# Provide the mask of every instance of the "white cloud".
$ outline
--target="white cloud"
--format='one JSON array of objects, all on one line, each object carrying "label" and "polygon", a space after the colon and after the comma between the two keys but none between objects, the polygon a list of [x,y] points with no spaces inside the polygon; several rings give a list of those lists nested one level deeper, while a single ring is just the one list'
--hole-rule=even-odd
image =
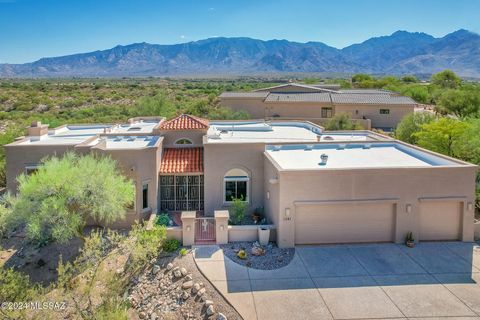
[{"label": "white cloud", "polygon": [[207,10],[209,11],[213,11],[214,9],[215,8],[211,7]]},{"label": "white cloud", "polygon": [[184,35],[180,35],[181,40],[182,39],[186,39],[188,37]]}]

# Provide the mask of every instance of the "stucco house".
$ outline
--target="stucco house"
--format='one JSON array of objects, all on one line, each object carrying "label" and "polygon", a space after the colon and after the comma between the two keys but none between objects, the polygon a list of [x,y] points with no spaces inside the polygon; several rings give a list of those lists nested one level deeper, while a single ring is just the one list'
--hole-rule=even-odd
[{"label": "stucco house", "polygon": [[229,210],[233,198],[243,198],[248,204],[248,213],[261,206],[267,219],[275,228],[275,239],[280,247],[290,247],[298,244],[376,242],[402,242],[407,232],[413,232],[417,240],[451,240],[472,241],[474,212],[476,166],[413,146],[370,131],[329,132],[311,122],[274,120],[236,121],[211,121],[188,115],[181,115],[173,119],[155,118],[133,118],[125,124],[67,125],[52,129],[42,123],[34,123],[28,129],[28,134],[5,146],[7,163],[7,188],[14,193],[17,187],[16,176],[34,172],[44,157],[55,154],[60,155],[69,150],[81,153],[91,152],[110,155],[117,160],[125,175],[134,181],[136,188],[136,203],[121,225],[127,226],[137,219],[146,219],[151,213],[197,211],[197,215],[212,216],[216,210]]},{"label": "stucco house", "polygon": [[376,89],[342,89],[335,85],[306,85],[295,83],[290,83],[249,92],[225,92],[220,95],[220,104],[235,110],[243,110],[248,112],[253,119],[293,119],[306,120],[321,124],[336,114],[347,113],[366,129],[377,128],[389,131],[396,127],[403,117],[409,113],[413,112],[418,103],[408,97],[402,96],[394,92]]}]

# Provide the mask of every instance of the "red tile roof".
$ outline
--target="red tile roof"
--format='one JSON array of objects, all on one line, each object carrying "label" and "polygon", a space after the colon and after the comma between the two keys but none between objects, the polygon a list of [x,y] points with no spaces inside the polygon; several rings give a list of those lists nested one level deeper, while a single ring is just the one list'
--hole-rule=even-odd
[{"label": "red tile roof", "polygon": [[160,169],[160,173],[196,173],[204,171],[203,162],[203,147],[198,147],[196,148],[164,148],[163,153]]},{"label": "red tile roof", "polygon": [[209,125],[208,121],[209,120],[189,115],[183,114],[175,118],[164,122],[160,125],[160,129],[165,130],[181,130],[202,129],[208,129]]}]

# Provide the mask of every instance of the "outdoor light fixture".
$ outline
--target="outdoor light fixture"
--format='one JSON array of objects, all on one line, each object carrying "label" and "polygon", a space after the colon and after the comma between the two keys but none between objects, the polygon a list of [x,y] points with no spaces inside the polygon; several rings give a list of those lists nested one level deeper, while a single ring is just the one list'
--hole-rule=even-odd
[{"label": "outdoor light fixture", "polygon": [[270,193],[268,190],[266,196],[267,200],[271,199],[270,198]]},{"label": "outdoor light fixture", "polygon": [[221,225],[220,228],[221,231],[224,231],[224,225]]},{"label": "outdoor light fixture", "polygon": [[472,202],[468,202],[467,205],[467,210],[470,211],[473,209],[473,203]]},{"label": "outdoor light fixture", "polygon": [[412,209],[412,205],[411,204],[407,204],[406,207],[406,211],[407,213],[411,213]]},{"label": "outdoor light fixture", "polygon": [[291,217],[290,208],[285,208],[285,220],[291,220]]},{"label": "outdoor light fixture", "polygon": [[192,228],[188,225],[186,228],[187,231],[190,231],[191,229]]}]

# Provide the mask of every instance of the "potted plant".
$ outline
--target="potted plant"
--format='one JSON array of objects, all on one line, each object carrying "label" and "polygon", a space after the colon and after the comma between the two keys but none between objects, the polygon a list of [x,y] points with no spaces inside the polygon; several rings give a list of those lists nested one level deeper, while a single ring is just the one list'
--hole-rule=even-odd
[{"label": "potted plant", "polygon": [[412,232],[408,232],[405,239],[405,243],[407,247],[413,248],[415,244],[415,243],[414,239],[413,234]]},{"label": "potted plant", "polygon": [[270,230],[268,227],[264,226],[259,226],[258,231],[258,236],[260,245],[264,246],[268,245],[270,236]]},{"label": "potted plant", "polygon": [[261,221],[263,214],[263,207],[259,207],[257,208],[256,208],[252,215],[252,219],[255,224],[257,224]]}]

